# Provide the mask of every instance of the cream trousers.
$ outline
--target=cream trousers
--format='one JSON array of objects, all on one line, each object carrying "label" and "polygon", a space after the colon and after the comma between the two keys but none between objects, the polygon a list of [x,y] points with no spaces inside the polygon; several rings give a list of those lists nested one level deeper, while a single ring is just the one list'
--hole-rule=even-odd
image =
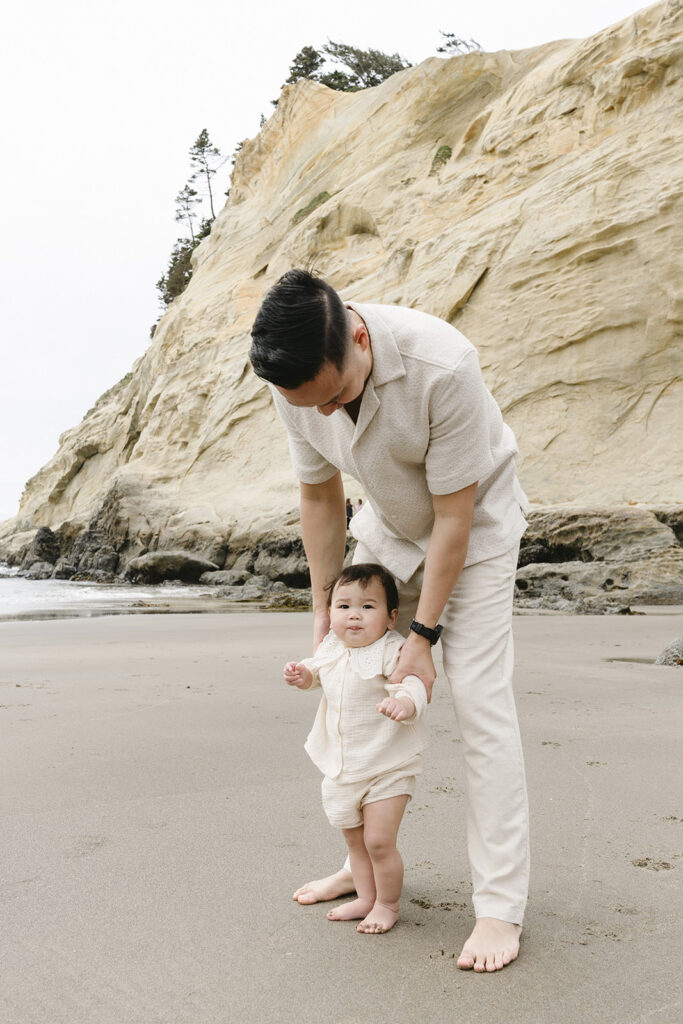
[{"label": "cream trousers", "polygon": [[[473,883],[473,903],[476,917],[489,916],[521,925],[527,900],[529,873],[528,811],[524,764],[512,686],[513,663],[512,604],[518,545],[508,552],[464,568],[440,619],[444,627],[441,639],[445,675],[449,683],[462,740],[464,758],[467,807],[467,843]],[[399,582],[400,612],[397,629],[406,636],[419,599],[423,575],[422,567],[405,585]],[[354,563],[377,561],[370,550],[359,542],[354,555]]]}]

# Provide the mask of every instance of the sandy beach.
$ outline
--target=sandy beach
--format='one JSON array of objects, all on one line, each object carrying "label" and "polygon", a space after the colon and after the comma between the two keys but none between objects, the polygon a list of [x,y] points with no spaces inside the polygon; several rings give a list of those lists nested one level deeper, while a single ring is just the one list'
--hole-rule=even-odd
[{"label": "sandy beach", "polygon": [[428,718],[431,740],[425,771],[399,837],[407,870],[400,923],[386,936],[358,936],[352,924],[329,924],[323,906],[301,908],[290,899],[295,886],[341,863],[344,844],[323,819],[318,775],[302,748],[316,705],[315,696],[291,691],[281,682],[281,664],[309,649],[310,619],[305,614],[157,615],[0,623],[1,800],[3,841],[0,1019],[7,1024],[221,1024],[232,1022],[331,1024],[486,1022],[490,1024],[672,1024],[681,1019],[681,882],[683,878],[683,807],[681,802],[683,670],[650,664],[667,642],[683,634],[683,608],[630,617],[519,616],[515,620],[518,706],[526,753],[532,816],[533,869],[531,895],[520,961],[493,977],[458,971],[454,960],[471,924],[458,732],[445,688],[438,684]]}]

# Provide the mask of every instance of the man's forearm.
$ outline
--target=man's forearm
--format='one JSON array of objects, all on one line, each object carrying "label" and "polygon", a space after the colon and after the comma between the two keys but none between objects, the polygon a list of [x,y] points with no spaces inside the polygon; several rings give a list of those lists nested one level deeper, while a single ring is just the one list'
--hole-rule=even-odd
[{"label": "man's forearm", "polygon": [[[427,552],[422,586],[415,617],[417,621],[430,628],[435,627],[456,583],[464,564],[468,547],[477,485],[473,484],[461,491],[439,496],[433,495],[435,518]],[[402,648],[399,662],[390,679],[392,684],[399,684],[406,675],[416,675],[423,681],[429,700],[435,676],[435,672],[429,640],[411,630]]]},{"label": "man's forearm", "polygon": [[[435,518],[427,552],[420,596],[415,615],[417,621],[430,628],[435,627],[452,592],[465,562],[468,547],[476,489],[476,484],[448,495],[433,496]],[[391,684],[400,683],[406,675],[416,675],[423,681],[429,700],[435,676],[434,666],[429,640],[411,630],[402,648],[398,665],[391,677]]]},{"label": "man's forearm", "polygon": [[346,540],[346,519],[344,495],[341,474],[337,474],[323,484],[316,485],[300,484],[300,504],[302,537],[311,575],[312,597],[314,613],[325,612],[327,604],[326,588],[342,569]]},{"label": "man's forearm", "polygon": [[459,522],[437,519],[434,525],[425,561],[423,582],[415,617],[422,624],[431,628],[436,626],[463,568],[469,543],[469,527]]}]

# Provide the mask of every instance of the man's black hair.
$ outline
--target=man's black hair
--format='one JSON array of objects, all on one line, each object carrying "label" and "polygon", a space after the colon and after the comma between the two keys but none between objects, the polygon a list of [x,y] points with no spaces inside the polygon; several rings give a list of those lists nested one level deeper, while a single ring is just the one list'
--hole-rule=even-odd
[{"label": "man's black hair", "polygon": [[346,584],[358,581],[363,589],[367,588],[371,580],[376,579],[381,583],[386,595],[388,613],[390,613],[399,607],[399,600],[397,587],[393,576],[383,567],[376,563],[359,563],[347,567],[338,575],[326,589],[328,593],[327,603],[328,609],[331,605],[333,592],[339,584]]},{"label": "man's black hair", "polygon": [[252,327],[252,343],[249,355],[255,373],[260,377],[287,390],[292,390],[315,378],[325,363],[329,362],[341,371],[344,365],[350,331],[346,309],[334,289],[325,281],[304,270],[292,269],[283,275],[267,293]]}]

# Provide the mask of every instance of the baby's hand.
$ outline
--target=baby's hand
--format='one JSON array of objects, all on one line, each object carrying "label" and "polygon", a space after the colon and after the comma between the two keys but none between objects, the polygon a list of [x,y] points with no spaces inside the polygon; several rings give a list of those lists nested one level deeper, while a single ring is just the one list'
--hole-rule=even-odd
[{"label": "baby's hand", "polygon": [[387,717],[398,722],[412,717],[415,713],[416,709],[412,700],[407,697],[386,697],[383,701],[376,705],[376,709]]},{"label": "baby's hand", "polygon": [[309,688],[313,680],[313,676],[310,670],[304,665],[300,663],[291,662],[284,665],[283,675],[285,680],[288,685],[303,689]]}]

